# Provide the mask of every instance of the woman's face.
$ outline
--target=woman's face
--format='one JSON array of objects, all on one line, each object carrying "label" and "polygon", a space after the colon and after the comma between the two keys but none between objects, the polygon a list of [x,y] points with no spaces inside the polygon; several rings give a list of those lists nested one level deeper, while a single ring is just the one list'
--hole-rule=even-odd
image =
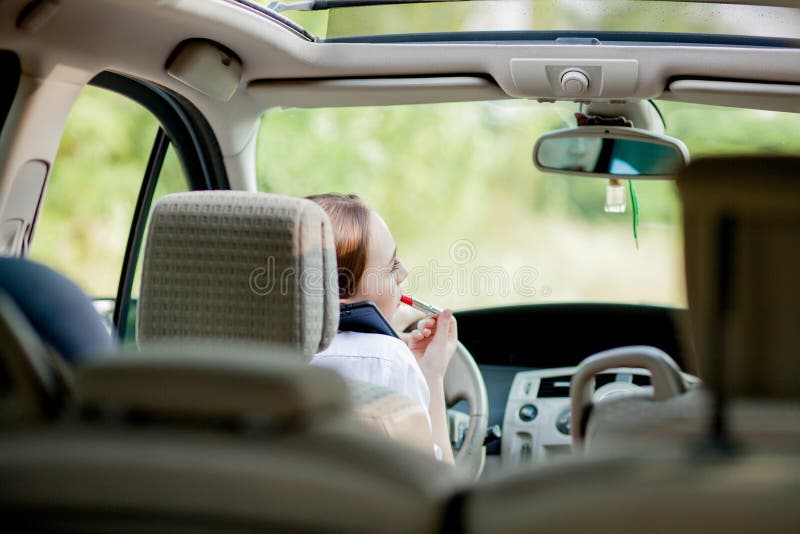
[{"label": "woman's face", "polygon": [[383,219],[372,210],[369,218],[367,253],[364,273],[353,296],[345,300],[345,302],[355,302],[367,300],[374,302],[383,315],[390,321],[399,305],[401,296],[400,285],[408,276],[408,272],[405,267],[396,256],[396,245],[392,235]]}]

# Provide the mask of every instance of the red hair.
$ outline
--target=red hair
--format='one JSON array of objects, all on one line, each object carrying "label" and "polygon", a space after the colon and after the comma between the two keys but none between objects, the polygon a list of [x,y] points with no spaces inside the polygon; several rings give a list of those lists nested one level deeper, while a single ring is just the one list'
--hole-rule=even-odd
[{"label": "red hair", "polygon": [[370,210],[357,195],[351,194],[328,193],[305,197],[321,206],[331,220],[336,252],[339,289],[339,297],[343,299],[352,297],[355,293],[365,270],[367,255],[368,229]]}]

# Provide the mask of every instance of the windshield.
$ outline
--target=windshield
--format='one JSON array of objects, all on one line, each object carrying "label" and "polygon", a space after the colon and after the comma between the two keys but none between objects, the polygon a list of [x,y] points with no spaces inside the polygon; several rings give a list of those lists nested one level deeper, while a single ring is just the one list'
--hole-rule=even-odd
[{"label": "windshield", "polygon": [[[626,0],[480,0],[453,2],[402,3],[393,5],[378,5],[307,11],[287,9],[287,5],[299,5],[295,0],[277,3],[281,14],[296,22],[318,37],[330,40],[344,37],[417,34],[422,33],[539,31],[641,32],[707,34],[747,37],[800,38],[800,8],[739,5],[724,3]],[[263,0],[262,5],[274,4]]]},{"label": "windshield", "polygon": [[[686,306],[684,282],[680,206],[673,181],[634,181],[639,205],[638,245],[634,237],[630,198],[625,214],[604,212],[606,180],[540,173],[532,163],[532,147],[539,135],[556,128],[575,125],[576,103],[542,104],[522,100],[513,101],[305,110],[271,110],[263,117],[258,146],[258,177],[260,190],[299,196],[329,192],[357,193],[385,218],[397,242],[399,255],[411,273],[406,282],[406,291],[422,299],[459,309],[529,303],[568,302],[615,302]],[[667,123],[667,133],[684,141],[692,154],[793,153],[800,151],[800,115],[663,102],[658,103]]]}]

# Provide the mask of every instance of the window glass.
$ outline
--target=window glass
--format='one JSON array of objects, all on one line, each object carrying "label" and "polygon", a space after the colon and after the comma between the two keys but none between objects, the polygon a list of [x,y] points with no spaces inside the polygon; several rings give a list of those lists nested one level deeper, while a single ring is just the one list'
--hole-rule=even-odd
[{"label": "window glass", "polygon": [[155,118],[144,108],[124,97],[106,90],[86,86],[71,111],[48,183],[33,240],[30,257],[50,266],[74,281],[90,296],[112,298],[116,296],[128,236],[137,199],[158,124]]},{"label": "window glass", "polygon": [[[87,86],[82,92],[70,113],[39,216],[30,254],[31,258],[50,266],[75,281],[84,291],[95,299],[95,306],[110,323],[136,204],[158,127],[157,119],[137,103],[110,91]],[[188,189],[186,178],[174,148],[169,146],[154,192],[153,203],[166,194]],[[137,266],[128,318],[127,337],[132,338],[135,332],[134,325],[142,258],[140,253]]]},{"label": "window glass", "polygon": [[[398,244],[398,254],[410,271],[405,290],[424,300],[458,309],[530,303],[567,302],[617,302],[685,306],[680,205],[673,181],[634,181],[639,207],[638,245],[634,237],[630,198],[626,214],[604,213],[606,180],[539,173],[532,164],[532,147],[538,136],[547,131],[573,125],[577,105],[569,103],[543,104],[527,101],[502,102],[304,110],[271,110],[263,117],[258,148],[259,189],[298,196],[327,192],[358,193],[385,218]],[[685,140],[692,155],[725,153],[797,151],[800,139],[800,117],[779,113],[662,103],[668,133]]]}]

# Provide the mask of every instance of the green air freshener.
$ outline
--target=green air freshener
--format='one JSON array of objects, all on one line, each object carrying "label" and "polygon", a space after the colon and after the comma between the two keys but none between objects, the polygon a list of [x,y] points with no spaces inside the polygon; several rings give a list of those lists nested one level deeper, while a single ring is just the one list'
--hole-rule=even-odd
[{"label": "green air freshener", "polygon": [[632,220],[633,234],[637,249],[639,248],[638,237],[639,211],[638,201],[635,187],[633,181],[629,179],[629,190],[631,199],[632,211]]}]

